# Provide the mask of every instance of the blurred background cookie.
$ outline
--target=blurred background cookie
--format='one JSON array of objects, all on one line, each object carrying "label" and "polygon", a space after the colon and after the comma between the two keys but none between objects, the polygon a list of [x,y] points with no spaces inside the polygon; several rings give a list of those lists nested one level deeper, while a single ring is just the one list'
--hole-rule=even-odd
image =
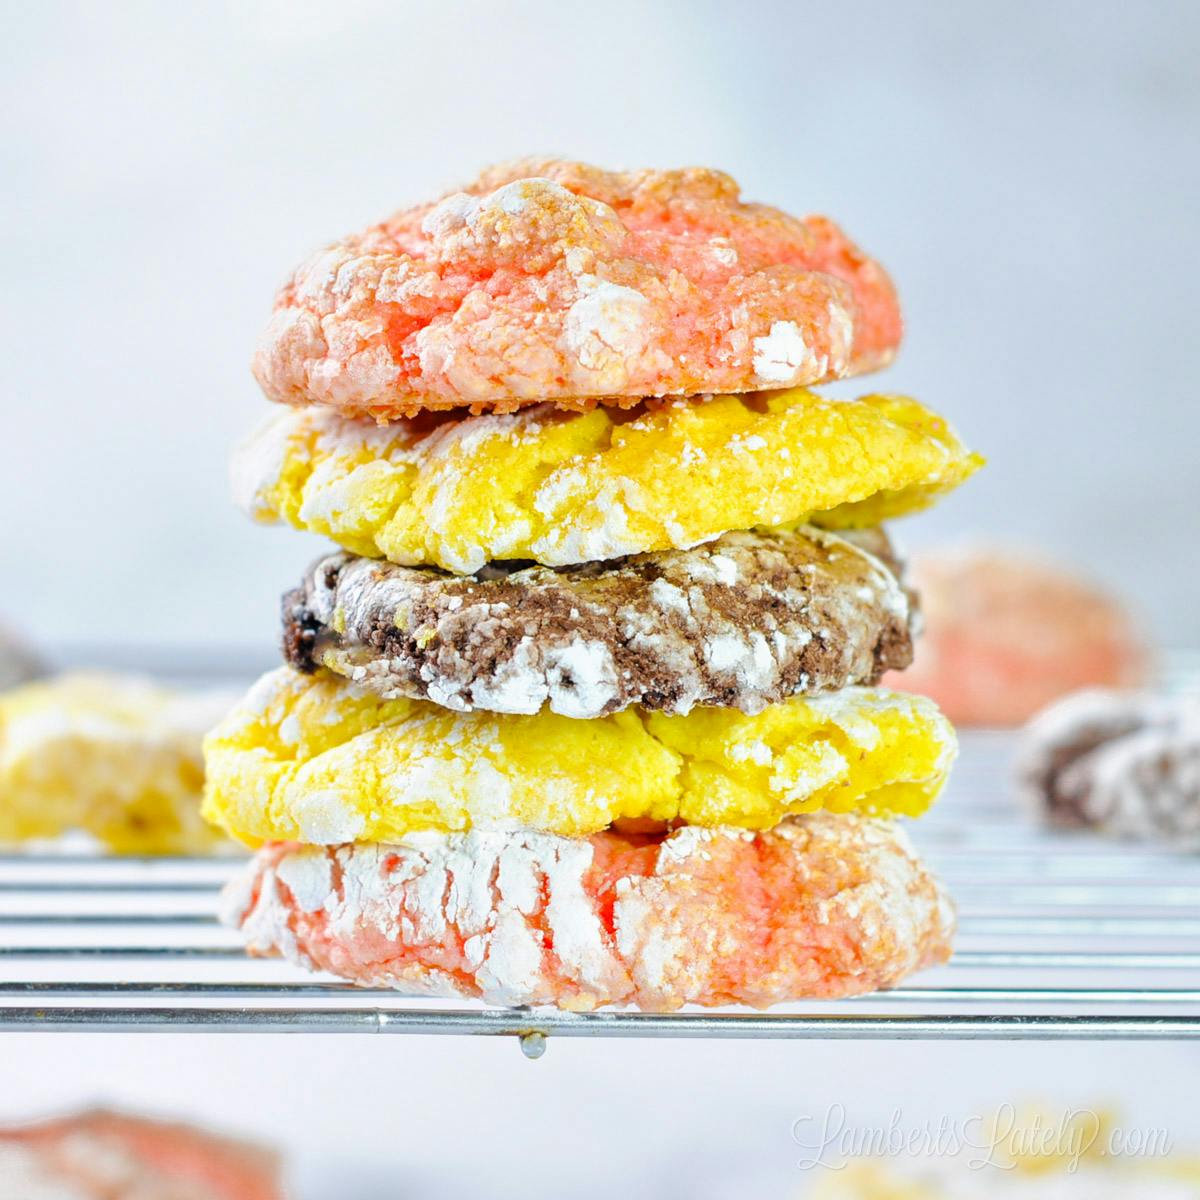
[{"label": "blurred background cookie", "polygon": [[1024,732],[1017,764],[1018,785],[1031,808],[1051,824],[1067,827],[1092,827],[1126,837],[1163,839],[1181,848],[1200,849],[1200,698],[1188,696],[1173,697],[1090,689],[1063,699],[1037,716]]},{"label": "blurred background cookie", "polygon": [[34,649],[10,627],[0,623],[0,693],[34,678],[43,673],[45,665]]},{"label": "blurred background cookie", "polygon": [[920,596],[923,621],[912,664],[902,675],[886,677],[885,684],[932,697],[955,724],[979,726],[1017,726],[1056,698],[1083,687],[1129,687],[1146,681],[1151,659],[1143,634],[1126,608],[1115,598],[1062,567],[1052,565],[1027,552],[987,545],[938,548],[913,556],[907,579]]},{"label": "blurred background cookie", "polygon": [[[943,1120],[944,1137],[911,1138],[909,1154],[881,1150],[857,1151],[843,1162],[833,1156],[812,1187],[801,1192],[801,1200],[1125,1200],[1195,1200],[1200,1193],[1200,1157],[1179,1149],[1159,1131],[1129,1127],[1111,1107],[1074,1104],[1055,1109],[1041,1103],[1005,1101],[992,1115],[974,1113],[957,1120]],[[1123,1147],[1136,1145],[1146,1148],[1140,1153]]]},{"label": "blurred background cookie", "polygon": [[220,1136],[186,1125],[97,1110],[18,1127],[0,1128],[0,1200],[283,1200],[279,1158],[272,1152],[255,1144]]},{"label": "blurred background cookie", "polygon": [[21,686],[0,696],[0,844],[55,838],[72,831],[83,831],[118,853],[157,854],[206,852],[227,844],[198,814],[204,776],[201,749],[202,734],[226,711],[232,698],[222,691],[182,692],[164,687],[138,676],[99,672],[69,674]]},{"label": "blurred background cookie", "polygon": [[802,1200],[1135,1200],[1195,1200],[1200,1193],[1200,1161],[1091,1161],[1075,1168],[1037,1167],[1018,1171],[992,1163],[971,1167],[962,1161],[949,1165],[938,1159],[912,1161],[901,1158],[855,1163],[844,1169],[825,1172],[811,1189],[801,1193]]}]

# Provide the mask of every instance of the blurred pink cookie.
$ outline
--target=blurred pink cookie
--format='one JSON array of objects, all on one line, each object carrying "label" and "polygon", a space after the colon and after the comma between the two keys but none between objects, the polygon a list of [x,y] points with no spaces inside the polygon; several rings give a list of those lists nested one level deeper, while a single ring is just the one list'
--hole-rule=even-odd
[{"label": "blurred pink cookie", "polygon": [[893,985],[913,971],[948,958],[954,919],[950,901],[895,824],[868,818],[820,813],[788,819],[766,832],[686,826],[664,835],[602,833],[578,840],[518,831],[411,835],[397,844],[326,847],[277,844],[264,848],[226,893],[225,920],[243,930],[252,953],[280,953],[303,966],[330,971],[365,986],[384,986],[418,994],[477,997],[496,1005],[549,1004],[581,1011],[612,1003],[663,1012],[688,1004],[766,1006],[786,1000],[850,996]]},{"label": "blurred pink cookie", "polygon": [[918,555],[913,559],[907,581],[919,594],[924,626],[910,669],[885,676],[884,685],[930,696],[957,725],[1011,726],[1020,724],[1060,695],[1088,686],[1134,687],[1147,677],[1149,653],[1129,614],[1115,599],[1076,576],[1024,554],[1002,549],[961,547]]},{"label": "blurred pink cookie", "polygon": [[463,190],[403,211],[308,258],[282,289],[254,361],[255,374],[270,399],[291,404],[317,403],[383,420],[461,406],[504,412],[551,398],[572,409],[602,402],[628,406],[645,397],[794,387],[861,373],[888,363],[901,339],[901,319],[895,291],[885,272],[825,217],[796,218],[768,206],[741,202],[736,181],[714,169],[607,171],[577,162],[529,159],[492,167]]},{"label": "blurred pink cookie", "polygon": [[279,1163],[275,1154],[254,1145],[213,1135],[185,1125],[147,1120],[96,1109],[70,1117],[0,1131],[0,1200],[259,1200],[282,1200]]}]

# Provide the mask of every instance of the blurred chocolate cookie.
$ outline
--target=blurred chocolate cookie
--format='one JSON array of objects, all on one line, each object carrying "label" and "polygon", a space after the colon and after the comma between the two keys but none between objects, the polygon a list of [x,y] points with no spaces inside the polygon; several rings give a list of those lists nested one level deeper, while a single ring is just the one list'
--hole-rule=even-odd
[{"label": "blurred chocolate cookie", "polygon": [[1096,827],[1126,837],[1166,840],[1181,848],[1200,848],[1200,699],[1090,689],[1067,697],[1042,712],[1026,727],[1017,767],[1020,787],[1032,805],[1049,823],[1062,827]]}]

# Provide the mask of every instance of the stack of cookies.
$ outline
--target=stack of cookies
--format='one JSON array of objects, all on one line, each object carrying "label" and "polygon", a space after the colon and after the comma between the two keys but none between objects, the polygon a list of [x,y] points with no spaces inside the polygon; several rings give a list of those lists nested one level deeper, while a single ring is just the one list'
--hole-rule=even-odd
[{"label": "stack of cookies", "polygon": [[275,953],[369,986],[579,1009],[619,1003],[653,1009],[843,996],[886,986],[949,955],[952,907],[891,817],[920,815],[942,788],[954,751],[953,731],[929,700],[875,688],[883,672],[909,663],[915,608],[881,521],[925,507],[979,465],[943,421],[913,400],[887,394],[835,400],[806,388],[888,363],[900,340],[900,314],[889,278],[830,222],[742,202],[730,178],[712,170],[609,172],[576,163],[528,160],[491,169],[464,190],[405,211],[310,258],[282,289],[254,368],[277,412],[237,452],[234,486],[250,514],[327,536],[336,546],[283,599],[285,667],[264,677],[207,740],[207,817],[259,851],[226,895],[226,913],[255,953]]}]

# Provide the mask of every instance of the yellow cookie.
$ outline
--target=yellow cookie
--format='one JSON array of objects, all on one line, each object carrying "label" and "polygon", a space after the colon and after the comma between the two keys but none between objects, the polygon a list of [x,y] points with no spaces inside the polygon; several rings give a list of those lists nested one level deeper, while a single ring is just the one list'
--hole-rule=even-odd
[{"label": "yellow cookie", "polygon": [[919,696],[853,687],[821,697],[795,698],[750,716],[733,709],[703,708],[676,717],[633,708],[592,720],[576,720],[545,710],[533,716],[451,711],[422,700],[384,700],[324,671],[309,677],[284,667],[266,675],[205,742],[207,781],[204,815],[243,841],[294,840],[316,844],[393,841],[415,832],[521,828],[571,837],[589,835],[620,821],[682,822],[707,826],[771,827],[787,815],[815,811],[918,815],[933,801],[944,782],[955,751],[953,730],[931,702]]},{"label": "yellow cookie", "polygon": [[252,516],[322,534],[358,554],[406,565],[432,565],[470,575],[490,561],[524,559],[557,566],[696,545],[729,531],[810,521],[832,527],[858,527],[922,508],[972,474],[983,460],[966,450],[946,422],[909,398],[875,395],[844,402],[795,388],[787,391],[673,401],[624,412],[602,406],[585,413],[566,413],[549,404],[505,415],[412,419],[381,427],[316,408],[280,411],[256,431],[236,453],[233,474],[239,501]]},{"label": "yellow cookie", "polygon": [[162,854],[207,851],[223,841],[200,819],[199,808],[203,779],[201,736],[228,704],[228,696],[211,694],[186,695],[160,688],[143,679],[116,675],[80,674],[27,685],[0,696],[0,843],[56,837],[70,830],[84,830],[118,853]]}]

